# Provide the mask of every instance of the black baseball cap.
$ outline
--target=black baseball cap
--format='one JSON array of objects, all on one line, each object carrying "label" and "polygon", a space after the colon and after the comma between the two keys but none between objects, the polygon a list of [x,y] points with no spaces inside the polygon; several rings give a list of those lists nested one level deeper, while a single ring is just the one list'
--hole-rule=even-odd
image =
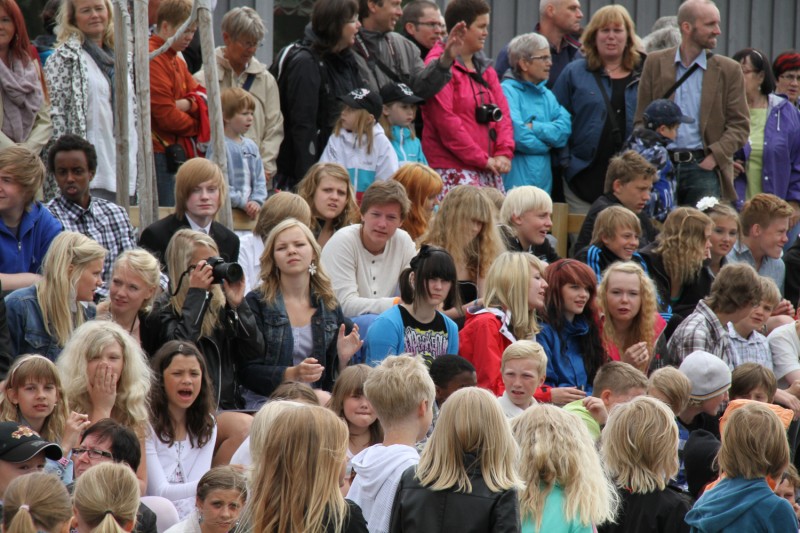
[{"label": "black baseball cap", "polygon": [[13,463],[19,463],[27,461],[44,450],[46,458],[56,461],[62,458],[63,454],[60,445],[45,440],[30,427],[13,422],[0,422],[0,460]]},{"label": "black baseball cap", "polygon": [[413,93],[412,89],[405,84],[401,83],[391,82],[383,86],[379,92],[384,104],[388,104],[397,101],[410,104],[418,104],[424,102],[424,100]]},{"label": "black baseball cap", "polygon": [[683,115],[682,111],[676,103],[670,100],[664,99],[657,99],[650,103],[646,108],[643,114],[645,125],[650,129],[655,129],[663,125],[669,126],[681,123],[695,123],[694,118]]},{"label": "black baseball cap", "polygon": [[383,102],[379,94],[364,88],[358,88],[344,95],[338,97],[338,99],[354,109],[364,109],[374,116],[376,121],[381,118]]}]

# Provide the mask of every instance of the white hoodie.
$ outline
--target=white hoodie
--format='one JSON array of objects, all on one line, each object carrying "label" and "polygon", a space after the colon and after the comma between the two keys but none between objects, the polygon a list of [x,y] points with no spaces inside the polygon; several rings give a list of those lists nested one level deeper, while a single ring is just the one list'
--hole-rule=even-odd
[{"label": "white hoodie", "polygon": [[366,520],[370,533],[388,533],[391,512],[398,484],[404,471],[411,466],[418,464],[419,460],[419,454],[415,448],[400,444],[387,446],[379,444],[369,447],[358,454],[351,460],[356,475],[347,497],[360,507]]},{"label": "white hoodie", "polygon": [[375,123],[373,127],[373,144],[371,153],[367,155],[367,145],[366,138],[361,139],[361,144],[358,143],[355,133],[342,129],[338,135],[331,135],[319,161],[338,163],[348,169],[356,193],[363,193],[375,181],[387,181],[399,167],[398,156],[380,124]]}]

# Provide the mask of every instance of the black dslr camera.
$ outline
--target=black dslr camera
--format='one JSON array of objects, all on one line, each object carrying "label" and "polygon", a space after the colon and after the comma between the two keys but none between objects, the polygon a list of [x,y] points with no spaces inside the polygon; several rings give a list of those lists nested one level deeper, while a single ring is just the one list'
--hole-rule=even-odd
[{"label": "black dslr camera", "polygon": [[209,257],[206,262],[212,267],[213,277],[213,283],[217,284],[221,284],[223,280],[227,281],[229,283],[235,283],[241,280],[244,274],[241,266],[237,262],[226,263],[222,257]]},{"label": "black dslr camera", "polygon": [[492,122],[498,122],[502,120],[503,116],[502,110],[496,105],[491,103],[489,104],[484,104],[476,108],[476,121],[481,124],[486,124]]}]

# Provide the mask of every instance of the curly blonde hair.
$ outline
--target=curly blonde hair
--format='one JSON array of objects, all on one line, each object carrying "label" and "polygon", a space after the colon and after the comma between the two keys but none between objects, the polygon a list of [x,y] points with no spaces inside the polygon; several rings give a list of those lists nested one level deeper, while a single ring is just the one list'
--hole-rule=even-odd
[{"label": "curly blonde hair", "polygon": [[117,343],[123,355],[123,369],[117,384],[117,392],[111,417],[118,422],[135,430],[142,436],[149,417],[148,399],[153,376],[143,351],[136,341],[121,327],[114,322],[100,321],[90,321],[77,329],[57,360],[56,365],[64,381],[64,391],[72,409],[78,412],[91,413],[92,401],[88,390],[91,377],[87,372],[88,363],[97,358],[110,346]]},{"label": "curly blonde hair", "polygon": [[697,277],[705,261],[706,230],[713,227],[713,221],[709,216],[692,207],[679,207],[672,211],[665,220],[664,225],[658,239],[658,243],[654,251],[661,255],[666,272],[673,284],[677,282],[681,285],[694,281]]},{"label": "curly blonde hair", "polygon": [[[484,278],[495,259],[505,248],[496,224],[496,210],[487,197],[476,187],[465,185],[459,185],[450,190],[442,202],[439,211],[429,225],[426,233],[421,239],[422,243],[441,247],[448,251],[457,265],[467,269],[476,278]],[[472,222],[480,222],[483,226],[477,236],[472,238]]]},{"label": "curly blonde hair", "polygon": [[[624,353],[627,348],[638,342],[647,342],[648,352],[652,353],[656,338],[654,330],[658,305],[656,290],[652,281],[637,263],[618,261],[609,266],[604,273],[598,292],[598,306],[605,317],[602,330],[603,342],[617,346],[620,353]],[[608,293],[611,275],[616,273],[636,276],[639,282],[639,295],[641,303],[639,312],[634,318],[627,336],[623,339],[615,328],[613,319],[609,316],[608,305]]]}]

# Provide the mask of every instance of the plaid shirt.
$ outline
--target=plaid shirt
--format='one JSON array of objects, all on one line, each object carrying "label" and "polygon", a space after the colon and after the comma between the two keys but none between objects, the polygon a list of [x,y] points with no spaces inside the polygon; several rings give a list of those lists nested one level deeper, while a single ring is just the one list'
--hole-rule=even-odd
[{"label": "plaid shirt", "polygon": [[670,339],[668,345],[668,351],[672,359],[680,363],[690,354],[695,351],[701,350],[719,356],[730,368],[735,358],[728,333],[715,314],[702,299],[697,305],[694,312],[687,317],[677,328]]},{"label": "plaid shirt", "polygon": [[79,205],[60,195],[46,204],[50,211],[63,225],[65,231],[72,231],[80,233],[98,242],[109,252],[105,257],[102,276],[103,284],[96,292],[100,297],[108,297],[108,284],[113,263],[118,255],[124,251],[136,247],[136,235],[127,213],[122,207],[101,198],[91,198],[88,208],[84,209]]},{"label": "plaid shirt", "polygon": [[743,337],[735,330],[733,323],[729,322],[727,326],[731,344],[731,352],[734,358],[728,363],[731,370],[740,365],[749,362],[757,363],[773,371],[773,365],[770,347],[767,338],[757,331],[753,331],[748,339]]}]

